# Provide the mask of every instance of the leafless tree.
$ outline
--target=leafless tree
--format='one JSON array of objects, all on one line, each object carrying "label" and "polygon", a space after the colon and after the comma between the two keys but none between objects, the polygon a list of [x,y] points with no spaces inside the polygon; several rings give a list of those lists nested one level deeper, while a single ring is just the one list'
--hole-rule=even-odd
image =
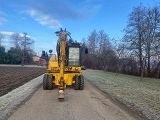
[{"label": "leafless tree", "polygon": [[97,61],[99,62],[98,65],[100,68],[101,69],[103,69],[107,67],[109,61],[108,54],[109,56],[108,52],[111,50],[111,46],[110,39],[107,34],[106,34],[104,30],[100,30],[98,33],[98,38],[99,44],[98,55],[100,59],[100,60]]},{"label": "leafless tree", "polygon": [[111,70],[115,69],[116,63],[116,55],[113,49],[112,50],[112,46],[110,40],[110,39],[107,34],[106,34],[104,30],[101,30],[97,32],[95,29],[94,31],[92,31],[88,38],[88,42],[87,44],[89,51],[89,57],[88,62],[89,60],[89,66],[94,69],[98,69]]},{"label": "leafless tree", "polygon": [[32,51],[31,48],[32,44],[33,46],[34,41],[29,37],[27,33],[23,33],[23,37],[21,38],[21,42],[20,42],[23,53],[22,58],[22,66],[23,66],[25,61],[26,55],[26,54],[28,51]]},{"label": "leafless tree", "polygon": [[124,40],[129,43],[129,47],[128,45],[129,50],[135,51],[134,52],[136,57],[137,55],[139,59],[140,68],[139,72],[143,78],[143,73],[145,73],[144,66],[144,64],[148,63],[147,64],[147,72],[149,77],[150,75],[151,71],[151,58],[152,56],[156,56],[160,54],[160,35],[159,37],[160,29],[160,12],[158,7],[146,8],[141,5],[139,6],[134,8],[132,13],[129,15],[129,19],[127,28],[125,30],[126,33],[124,37]]},{"label": "leafless tree", "polygon": [[147,62],[147,66],[148,66],[147,68],[148,76],[150,76],[150,71],[151,67],[150,69],[151,58],[152,56],[156,56],[156,55],[160,54],[160,52],[158,48],[160,47],[160,40],[158,38],[157,33],[159,33],[160,31],[159,26],[160,28],[160,12],[158,8],[159,7],[155,7],[153,8],[148,8],[145,16],[145,47]]},{"label": "leafless tree", "polygon": [[96,30],[93,30],[88,37],[87,41],[87,45],[89,52],[89,57],[90,55],[89,60],[90,61],[89,66],[94,69],[95,69],[96,65],[95,67],[95,62],[97,58],[97,48],[98,46],[97,45],[98,41],[97,43],[98,38],[97,40],[97,35],[98,35]]},{"label": "leafless tree", "polygon": [[97,35],[98,35],[96,30],[93,30],[89,36],[88,37],[88,45],[90,53],[91,54],[95,54],[96,53],[97,43]]},{"label": "leafless tree", "polygon": [[138,56],[139,60],[140,67],[139,72],[141,75],[142,73],[143,65],[144,49],[144,43],[145,37],[144,39],[145,33],[145,18],[146,8],[141,6],[141,5],[139,6],[134,8],[131,14],[129,15],[129,19],[127,27],[125,30],[124,42],[125,41],[129,43],[129,44],[128,48],[134,52],[135,56]]},{"label": "leafless tree", "polygon": [[11,41],[15,48],[20,49],[20,47],[21,37],[19,33],[13,33],[10,37]]}]

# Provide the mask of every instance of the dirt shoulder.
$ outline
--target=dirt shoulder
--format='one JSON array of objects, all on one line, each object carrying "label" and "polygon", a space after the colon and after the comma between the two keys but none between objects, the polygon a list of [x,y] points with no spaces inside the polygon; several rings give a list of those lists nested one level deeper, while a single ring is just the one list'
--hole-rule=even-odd
[{"label": "dirt shoulder", "polygon": [[18,66],[8,66],[2,65],[4,66],[0,66],[0,96],[4,95],[16,88],[28,82],[34,78],[35,78],[45,73],[46,69],[47,68],[41,67],[36,67],[20,66],[16,67]]}]

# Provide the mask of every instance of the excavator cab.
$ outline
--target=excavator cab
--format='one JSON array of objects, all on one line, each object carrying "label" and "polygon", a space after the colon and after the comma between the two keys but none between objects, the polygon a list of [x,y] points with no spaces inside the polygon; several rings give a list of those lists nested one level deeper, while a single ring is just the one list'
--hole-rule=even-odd
[{"label": "excavator cab", "polygon": [[67,50],[68,48],[67,56],[68,60],[67,61],[67,65],[70,66],[81,66],[81,45],[78,43],[72,43],[68,45]]}]

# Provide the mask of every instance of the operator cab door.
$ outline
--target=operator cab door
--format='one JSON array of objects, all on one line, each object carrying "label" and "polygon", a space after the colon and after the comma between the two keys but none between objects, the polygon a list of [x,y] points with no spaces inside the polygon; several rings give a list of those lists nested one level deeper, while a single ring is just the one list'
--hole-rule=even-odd
[{"label": "operator cab door", "polygon": [[69,47],[68,54],[68,66],[80,66],[81,63],[80,58],[81,60],[80,51],[80,47]]}]

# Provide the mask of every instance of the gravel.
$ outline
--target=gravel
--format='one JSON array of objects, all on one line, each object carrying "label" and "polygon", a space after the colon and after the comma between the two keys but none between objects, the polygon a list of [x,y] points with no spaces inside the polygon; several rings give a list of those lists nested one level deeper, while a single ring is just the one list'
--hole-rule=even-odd
[{"label": "gravel", "polygon": [[15,89],[7,94],[1,97],[0,98],[0,120],[8,119],[7,118],[7,116],[11,115],[17,107],[21,104],[34,93],[35,90],[42,84],[43,76],[44,75],[42,75],[38,77],[23,85],[24,86],[20,86],[20,87]]}]

